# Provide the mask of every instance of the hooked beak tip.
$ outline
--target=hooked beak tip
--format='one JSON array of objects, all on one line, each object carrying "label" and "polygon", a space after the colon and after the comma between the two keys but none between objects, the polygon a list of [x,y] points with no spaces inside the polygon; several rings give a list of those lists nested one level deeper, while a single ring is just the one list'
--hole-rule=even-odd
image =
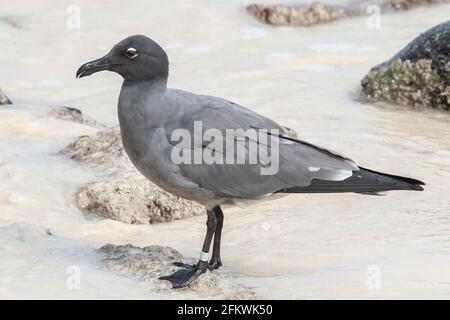
[{"label": "hooked beak tip", "polygon": [[77,70],[76,75],[76,79],[82,78],[83,77],[89,75],[87,72],[91,67],[90,67],[89,63],[83,65]]},{"label": "hooked beak tip", "polygon": [[109,61],[104,57],[101,58],[93,61],[88,62],[84,64],[77,70],[76,75],[76,79],[81,78],[103,70],[109,70],[111,63],[110,65]]},{"label": "hooked beak tip", "polygon": [[82,77],[83,77],[83,71],[78,70],[76,74],[76,79],[78,79]]}]

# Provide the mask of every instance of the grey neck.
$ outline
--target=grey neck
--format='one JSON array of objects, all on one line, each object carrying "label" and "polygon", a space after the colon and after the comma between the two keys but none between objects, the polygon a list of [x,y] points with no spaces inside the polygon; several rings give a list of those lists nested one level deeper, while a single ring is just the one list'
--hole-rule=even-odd
[{"label": "grey neck", "polygon": [[123,85],[123,87],[138,87],[144,89],[142,90],[161,91],[165,91],[167,88],[167,79],[159,78],[158,79],[154,79],[145,81],[139,80],[141,81],[124,80]]}]

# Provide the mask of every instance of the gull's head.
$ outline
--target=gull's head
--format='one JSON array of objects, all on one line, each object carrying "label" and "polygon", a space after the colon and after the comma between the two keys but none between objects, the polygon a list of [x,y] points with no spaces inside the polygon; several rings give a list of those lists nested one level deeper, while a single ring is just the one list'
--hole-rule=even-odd
[{"label": "gull's head", "polygon": [[125,80],[132,81],[148,81],[162,79],[167,79],[168,75],[168,57],[164,50],[153,40],[143,35],[135,35],[126,38],[115,45],[108,54],[96,60],[91,61],[84,64],[79,68],[76,74],[77,78],[85,77],[97,72],[106,70],[115,72],[121,75]]}]

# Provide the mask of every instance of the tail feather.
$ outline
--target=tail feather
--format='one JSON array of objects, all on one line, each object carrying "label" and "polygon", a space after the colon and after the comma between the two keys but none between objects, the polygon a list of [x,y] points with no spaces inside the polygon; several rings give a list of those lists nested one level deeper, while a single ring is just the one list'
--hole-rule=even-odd
[{"label": "tail feather", "polygon": [[330,181],[313,179],[309,186],[288,188],[276,191],[282,193],[342,193],[349,192],[365,194],[372,194],[376,195],[379,192],[394,190],[406,190],[423,191],[424,182],[415,179],[383,173],[360,167],[360,171],[355,171],[351,177],[341,181]]}]

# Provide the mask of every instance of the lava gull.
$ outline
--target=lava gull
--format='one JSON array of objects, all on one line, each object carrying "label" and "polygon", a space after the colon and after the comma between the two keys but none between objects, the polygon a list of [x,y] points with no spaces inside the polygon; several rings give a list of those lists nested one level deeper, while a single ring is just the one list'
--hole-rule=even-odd
[{"label": "lava gull", "polygon": [[[118,115],[124,149],[134,165],[143,175],[163,189],[180,197],[196,201],[204,205],[207,211],[207,230],[199,260],[195,265],[176,263],[180,270],[159,279],[171,281],[173,289],[187,286],[205,272],[219,268],[222,264],[220,252],[221,236],[224,218],[221,206],[229,204],[245,205],[255,201],[259,201],[290,193],[344,193],[349,192],[371,195],[390,190],[411,190],[422,191],[424,183],[418,180],[374,171],[360,167],[352,160],[339,154],[288,135],[286,129],[275,122],[244,107],[221,98],[168,88],[169,61],[166,52],[154,40],[142,35],[135,35],[120,41],[103,57],[82,65],[75,75],[79,78],[104,70],[116,72],[124,78],[118,101]],[[209,260],[211,242],[213,252]]]}]

